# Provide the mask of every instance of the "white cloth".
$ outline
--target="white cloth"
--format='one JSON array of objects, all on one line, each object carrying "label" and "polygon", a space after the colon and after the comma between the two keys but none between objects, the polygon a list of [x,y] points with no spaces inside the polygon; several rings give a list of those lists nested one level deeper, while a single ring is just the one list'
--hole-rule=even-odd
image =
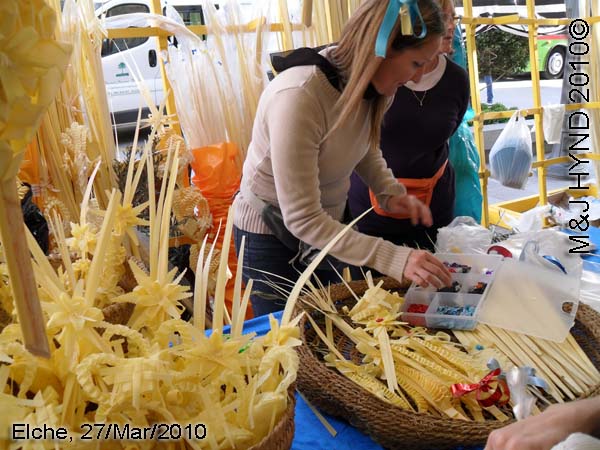
[{"label": "white cloth", "polygon": [[559,443],[554,446],[551,450],[600,450],[600,440],[593,437],[589,435],[581,433],[574,433],[569,436],[566,440]]},{"label": "white cloth", "polygon": [[565,105],[560,104],[558,105],[547,105],[543,107],[543,129],[545,141],[550,144],[560,143],[560,140],[565,109]]}]

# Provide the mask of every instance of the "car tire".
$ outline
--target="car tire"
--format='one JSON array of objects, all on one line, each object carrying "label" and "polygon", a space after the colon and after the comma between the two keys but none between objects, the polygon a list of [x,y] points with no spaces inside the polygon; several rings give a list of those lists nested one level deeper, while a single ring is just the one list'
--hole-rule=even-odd
[{"label": "car tire", "polygon": [[543,74],[545,79],[558,79],[563,77],[564,69],[566,60],[565,56],[566,56],[565,48],[561,47],[554,47],[549,53],[546,62]]}]

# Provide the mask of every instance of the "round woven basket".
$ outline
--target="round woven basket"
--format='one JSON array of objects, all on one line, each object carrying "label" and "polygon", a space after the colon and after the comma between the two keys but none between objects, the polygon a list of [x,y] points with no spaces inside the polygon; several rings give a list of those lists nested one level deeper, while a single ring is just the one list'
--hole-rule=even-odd
[{"label": "round woven basket", "polygon": [[291,448],[295,430],[294,420],[295,408],[295,385],[293,384],[288,391],[288,405],[282,416],[270,434],[266,436],[258,443],[248,449],[250,450],[287,450]]},{"label": "round woven basket", "polygon": [[[333,369],[327,367],[319,357],[314,345],[315,333],[309,322],[304,317],[299,324],[304,345],[297,347],[300,358],[300,363],[297,382],[299,390],[317,407],[326,413],[346,419],[352,425],[368,434],[383,446],[390,449],[405,449],[424,450],[453,448],[460,446],[483,445],[491,431],[507,424],[507,422],[490,421],[482,422],[467,422],[403,410],[379,399]],[[576,317],[576,321],[571,333],[595,366],[600,369],[600,315],[587,305],[580,305]],[[350,292],[343,284],[330,287],[331,298],[335,301],[349,304],[353,302]],[[350,287],[360,297],[367,289],[366,282],[351,282]],[[383,288],[398,290],[407,288],[390,279],[385,279]],[[600,383],[585,393],[582,397],[600,395]]]},{"label": "round woven basket", "polygon": [[[272,431],[259,442],[253,446],[248,450],[287,450],[291,448],[295,430],[294,420],[296,399],[295,394],[296,386],[293,384],[288,390],[288,403],[286,409]],[[115,303],[104,308],[103,313],[107,321],[114,324],[126,324],[133,310],[134,305],[130,303]],[[0,332],[10,323],[11,319],[9,314],[5,312],[0,304]]]},{"label": "round woven basket", "polygon": [[[286,450],[290,448],[293,440],[295,428],[294,429],[295,397],[295,385],[291,385],[288,391],[288,403],[286,409],[272,431],[258,443],[248,449],[250,450]],[[131,316],[135,305],[131,303],[115,303],[105,307],[102,311],[105,317],[105,320],[111,323],[125,325]]]}]

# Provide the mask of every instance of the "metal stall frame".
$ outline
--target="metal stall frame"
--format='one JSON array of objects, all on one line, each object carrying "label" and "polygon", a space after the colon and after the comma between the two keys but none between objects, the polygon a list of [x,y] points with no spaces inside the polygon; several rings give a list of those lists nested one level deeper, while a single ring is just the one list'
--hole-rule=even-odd
[{"label": "metal stall frame", "polygon": [[[515,14],[494,18],[473,17],[472,0],[464,0],[463,4],[465,16],[461,19],[466,29],[466,42],[472,105],[475,112],[473,120],[473,131],[476,145],[480,154],[480,167],[479,174],[483,195],[482,224],[487,227],[492,223],[507,226],[503,219],[505,214],[515,216],[538,205],[547,205],[548,195],[546,180],[546,171],[548,166],[571,161],[568,156],[546,159],[544,151],[544,136],[542,124],[543,112],[540,95],[540,81],[536,40],[538,25],[569,25],[573,19],[546,19],[536,18],[534,0],[526,0],[527,18]],[[536,160],[531,167],[538,170],[538,182],[539,194],[514,201],[504,202],[489,206],[487,191],[490,173],[486,166],[483,132],[483,123],[485,119],[510,118],[515,111],[507,111],[482,113],[478,82],[479,76],[475,32],[475,27],[483,24],[507,25],[514,24],[528,25],[528,35],[533,101],[533,108],[519,110],[523,117],[533,115],[534,119],[536,142]],[[584,108],[589,109],[600,109],[600,102],[588,102],[586,103],[573,103],[565,105],[565,111],[572,111]],[[600,161],[600,153],[576,154],[581,159]],[[583,19],[590,25],[600,23],[600,16],[590,16]],[[590,190],[590,194],[597,196],[598,186],[594,184]],[[592,39],[591,48],[599,44]],[[550,192],[555,195],[562,190]],[[575,196],[583,194],[572,192]]]},{"label": "metal stall frame", "polygon": [[[569,25],[573,19],[550,19],[536,18],[534,0],[526,0],[527,10],[527,18],[516,14],[493,18],[487,17],[473,17],[473,9],[472,0],[463,0],[464,15],[462,22],[466,31],[466,45],[472,105],[475,113],[473,120],[473,130],[475,142],[480,154],[479,176],[483,193],[482,224],[487,227],[492,223],[502,225],[505,212],[523,212],[537,205],[545,205],[549,202],[546,181],[546,171],[548,166],[571,161],[567,157],[545,159],[544,151],[544,137],[542,123],[543,111],[540,95],[540,80],[536,46],[537,28],[541,25]],[[483,127],[484,120],[488,119],[509,118],[515,111],[488,112],[483,114],[478,84],[479,76],[475,30],[477,26],[484,24],[506,25],[513,24],[528,25],[528,35],[533,101],[533,108],[519,110],[522,116],[534,115],[537,160],[532,164],[532,168],[538,170],[538,180],[539,194],[514,201],[504,202],[494,205],[489,205],[488,196],[488,181],[490,173],[486,166]],[[169,33],[157,27],[117,28],[108,30],[108,39],[153,36],[157,38],[157,48],[160,53],[167,49]],[[284,23],[274,23],[269,25],[269,31],[282,33],[284,39],[286,30],[300,31],[311,25],[313,0],[304,0],[302,13],[303,23],[298,24]],[[167,114],[177,116],[174,98],[163,64],[161,64],[161,73],[164,91],[167,96],[166,104]],[[566,112],[584,108],[589,109],[600,109],[600,101],[583,103],[573,103],[565,105]],[[253,32],[264,20],[259,18],[245,25],[239,25],[247,32]],[[209,34],[208,28],[202,24],[188,27],[195,34]],[[600,161],[600,153],[587,153],[576,155],[581,159]],[[152,0],[151,13],[161,14],[160,0]],[[600,24],[600,16],[583,17],[589,25]],[[596,197],[599,187],[595,185],[590,192]],[[175,130],[181,135],[180,127],[175,123]],[[591,40],[592,48],[599,44]]]}]

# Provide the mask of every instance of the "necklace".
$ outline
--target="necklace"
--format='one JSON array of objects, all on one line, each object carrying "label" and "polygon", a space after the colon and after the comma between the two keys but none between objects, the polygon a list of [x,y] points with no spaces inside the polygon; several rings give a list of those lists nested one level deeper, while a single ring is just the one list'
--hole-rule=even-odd
[{"label": "necklace", "polygon": [[428,90],[425,91],[420,99],[419,96],[417,96],[416,92],[411,89],[410,90],[414,96],[417,100],[421,108],[423,105],[423,103],[427,94]]}]

